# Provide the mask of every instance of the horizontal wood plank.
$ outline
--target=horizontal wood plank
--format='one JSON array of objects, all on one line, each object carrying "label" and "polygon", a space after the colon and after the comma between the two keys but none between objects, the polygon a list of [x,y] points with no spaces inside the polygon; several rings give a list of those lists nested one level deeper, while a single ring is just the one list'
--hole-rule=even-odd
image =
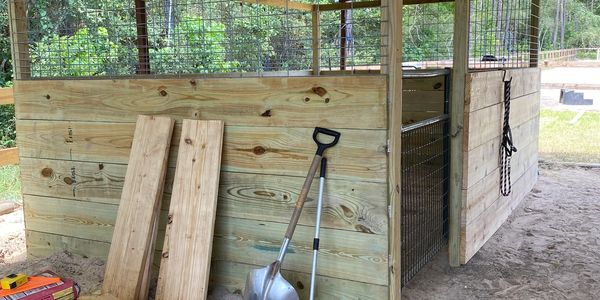
[{"label": "horizontal wood plank", "polygon": [[[492,139],[473,149],[465,151],[465,161],[463,165],[464,170],[463,183],[463,189],[471,188],[498,167],[499,161],[501,138],[500,133],[496,138]],[[512,131],[514,144],[518,151],[513,156],[513,160],[519,156],[524,155],[524,147],[532,142],[532,140],[537,140],[537,133],[539,129],[538,116],[536,113],[531,120],[534,120],[512,128]],[[535,150],[537,155],[537,147]]]},{"label": "horizontal wood plank", "polygon": [[138,114],[155,115],[167,115],[177,119],[221,119],[228,125],[294,127],[311,127],[318,126],[338,128],[386,129],[386,76],[361,76],[329,77],[316,77],[260,78],[219,78],[96,80],[86,80],[20,81],[15,84],[15,97],[18,106],[17,119],[120,122],[134,122]]},{"label": "horizontal wood plank", "polygon": [[312,11],[313,5],[294,1],[278,0],[241,0],[241,2],[249,4],[258,4],[285,9],[291,9],[305,11]]},{"label": "horizontal wood plank", "polygon": [[[26,235],[28,243],[28,256],[35,258],[46,257],[61,251],[68,251],[75,254],[106,259],[111,244],[102,242],[27,230]],[[367,300],[374,300],[385,299],[388,290],[386,286],[369,284],[355,281],[338,279],[319,275],[317,279],[318,290],[316,296],[321,298],[352,299],[358,298]],[[225,287],[232,291],[243,291],[245,285],[246,275],[251,270],[262,266],[222,261],[213,261],[211,265],[211,286]],[[285,266],[281,273],[297,287],[300,297],[304,298],[308,297],[308,288],[310,284],[310,274],[290,271]],[[157,252],[155,263],[160,262],[160,253]]]},{"label": "horizontal wood plank", "polygon": [[[495,201],[500,195],[499,187],[500,183],[500,179],[499,168],[497,167],[481,180],[468,189],[463,189],[463,212],[462,223],[467,224],[477,217]],[[537,143],[530,141],[530,143],[521,147],[517,153],[515,153],[511,163],[511,181],[514,183],[528,168],[537,163],[538,154]]]},{"label": "horizontal wood plank", "polygon": [[110,246],[110,242],[102,242],[68,236],[30,230],[26,230],[27,250],[28,256],[36,258],[47,257],[57,252],[66,251],[83,256],[100,258],[106,261]]},{"label": "horizontal wood plank", "polygon": [[[318,274],[325,276],[382,285],[388,285],[388,271],[387,236],[327,229],[322,229],[320,238],[319,261],[319,267]],[[273,262],[278,254],[287,224],[221,217],[217,219],[214,236],[213,259],[234,262],[245,263],[264,266]],[[311,226],[302,226],[298,225],[283,265],[284,268],[305,273],[310,273],[311,267],[310,262],[312,258],[312,240],[315,229]]]},{"label": "horizontal wood plank", "polygon": [[[73,122],[20,120],[17,125],[19,130],[18,141],[21,151],[21,156],[28,157],[127,164],[135,123]],[[300,176],[304,177],[316,149],[312,137],[313,128],[242,127],[238,126],[226,126],[222,166],[222,170],[229,171],[265,174]],[[386,178],[386,156],[385,149],[387,134],[385,130],[340,130],[342,137],[339,144],[327,152],[331,166],[329,174],[330,178],[384,182]],[[174,143],[171,150],[170,166],[174,166],[178,147]],[[173,138],[176,142],[180,138],[181,126],[177,123]]]},{"label": "horizontal wood plank", "polygon": [[510,196],[499,198],[479,216],[468,225],[463,225],[461,229],[461,253],[460,258],[461,264],[467,263],[492,236],[508,218],[512,212],[521,202],[533,187],[538,178],[538,168],[536,163],[530,167],[525,174],[518,179],[513,186],[513,191]]},{"label": "horizontal wood plank", "polygon": [[442,74],[441,76],[429,77],[415,77],[403,78],[402,82],[402,86],[403,92],[414,91],[445,91],[445,78]]},{"label": "horizontal wood plank", "polygon": [[110,243],[117,215],[118,205],[70,200],[64,199],[43,197],[28,195],[24,195],[24,213],[26,229],[35,231],[55,234]]},{"label": "horizontal wood plank", "polygon": [[[325,299],[348,300],[354,299],[371,300],[376,300],[387,299],[388,291],[388,287],[380,285],[376,285],[348,280],[344,280],[323,276],[316,276],[316,289],[315,299]],[[229,291],[237,291],[242,292],[245,286],[246,276],[252,269],[260,268],[263,266],[221,261],[213,261],[211,272],[211,285],[214,286],[226,287]],[[298,272],[292,272],[287,270],[284,263],[282,274],[296,289],[299,295],[300,299],[309,299],[310,274]]]},{"label": "horizontal wood plank", "polygon": [[[109,204],[88,202],[26,195],[24,200],[26,225],[27,230],[110,243],[118,206]],[[382,285],[387,285],[387,235],[379,235],[323,228],[321,232],[320,267],[320,275]],[[216,222],[213,244],[213,259],[257,265],[265,265],[273,261],[277,254],[287,224],[225,217],[219,217]],[[312,258],[312,244],[313,226],[298,225],[283,268],[306,273],[310,273],[310,264],[305,263]],[[163,210],[159,231],[164,232],[166,214]],[[157,245],[162,245],[162,241],[158,238]],[[356,274],[356,269],[361,269],[360,273]]]},{"label": "horizontal wood plank", "polygon": [[[23,158],[21,168],[24,194],[114,204],[119,203],[126,167],[120,164],[77,162],[29,158]],[[227,172],[222,171],[217,215],[286,223],[288,221],[304,179],[299,177],[262,175]],[[383,234],[387,232],[387,212],[386,185],[381,183],[353,182],[331,179],[327,183],[322,218],[322,227],[370,233]],[[312,226],[315,221],[317,189],[313,189],[309,194],[299,224]],[[172,167],[167,174],[165,190],[162,207],[168,208],[174,171]]]},{"label": "horizontal wood plank", "polygon": [[[465,140],[464,148],[471,150],[489,141],[498,137],[502,134],[502,130],[504,115],[504,105],[501,103],[468,113],[465,131],[469,133]],[[510,107],[510,124],[513,128],[519,126],[525,122],[530,120],[539,113],[540,105],[540,94],[538,92],[512,99]]]},{"label": "horizontal wood plank", "polygon": [[13,88],[0,88],[0,105],[13,104],[14,104]]},{"label": "horizontal wood plank", "polygon": [[9,148],[7,149],[0,149],[0,167],[10,165],[19,164],[19,149],[17,148]]},{"label": "horizontal wood plank", "polygon": [[[503,81],[504,71],[486,71],[484,72],[472,72],[467,74],[466,87],[465,108],[465,112],[469,111],[471,112],[503,102]],[[534,93],[540,90],[540,81],[541,71],[537,68],[527,68],[525,69],[511,69],[506,71],[506,80],[513,78],[511,86],[511,97],[515,98]]]}]

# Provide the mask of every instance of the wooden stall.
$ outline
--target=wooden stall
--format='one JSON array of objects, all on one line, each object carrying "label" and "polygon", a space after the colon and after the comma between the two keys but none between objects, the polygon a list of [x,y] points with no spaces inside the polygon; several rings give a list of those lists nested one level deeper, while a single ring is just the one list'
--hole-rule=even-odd
[{"label": "wooden stall", "polygon": [[[401,139],[402,124],[420,121],[449,111],[446,101],[452,92],[450,134],[452,138],[450,189],[450,264],[466,263],[492,235],[531,188],[537,177],[537,127],[539,123],[539,69],[511,69],[506,74],[513,77],[512,127],[518,151],[513,158],[513,195],[501,198],[498,187],[498,158],[502,116],[502,71],[468,72],[468,21],[459,17],[469,14],[468,0],[456,0],[454,68],[426,78],[402,79],[402,1],[389,0],[356,2],[366,7],[381,7],[381,34],[389,39],[381,50],[381,70],[320,72],[318,59],[311,62],[318,69],[302,71],[303,77],[265,77],[242,78],[186,75],[157,77],[135,76],[86,80],[60,78],[53,80],[30,78],[24,0],[11,0],[12,33],[14,58],[18,61],[14,87],[28,254],[39,258],[63,250],[87,256],[106,258],[109,250],[137,115],[167,115],[176,119],[154,264],[159,266],[182,119],[224,120],[225,131],[210,283],[242,291],[248,271],[271,262],[277,255],[285,229],[315,150],[311,135],[316,125],[341,131],[341,142],[327,153],[330,168],[323,213],[317,297],[321,299],[400,299]],[[304,299],[308,293],[317,192],[312,188],[283,267],[283,273]],[[322,6],[338,9],[348,8],[351,3]],[[271,4],[283,1],[251,1]],[[421,0],[409,4],[432,2]],[[451,72],[452,82],[445,76]]]}]

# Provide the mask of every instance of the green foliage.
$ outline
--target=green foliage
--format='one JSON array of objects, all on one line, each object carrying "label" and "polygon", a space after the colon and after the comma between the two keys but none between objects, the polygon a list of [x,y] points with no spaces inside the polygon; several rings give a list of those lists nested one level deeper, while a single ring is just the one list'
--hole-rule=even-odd
[{"label": "green foliage", "polygon": [[108,30],[103,27],[98,27],[93,33],[87,28],[83,28],[79,30],[72,36],[60,36],[55,34],[42,38],[40,42],[35,43],[30,54],[31,60],[32,76],[37,77],[78,76],[92,76],[113,74],[118,73],[110,70],[122,67],[118,62],[127,58],[127,49],[113,42],[109,39]]},{"label": "green foliage", "polygon": [[0,149],[5,148],[10,148],[15,146],[16,132],[15,124],[15,120],[14,105],[0,105]]},{"label": "green foliage", "polygon": [[5,200],[18,202],[20,203],[22,202],[21,189],[21,182],[19,176],[20,170],[19,166],[13,165],[15,166],[4,166],[0,167],[0,202]]}]

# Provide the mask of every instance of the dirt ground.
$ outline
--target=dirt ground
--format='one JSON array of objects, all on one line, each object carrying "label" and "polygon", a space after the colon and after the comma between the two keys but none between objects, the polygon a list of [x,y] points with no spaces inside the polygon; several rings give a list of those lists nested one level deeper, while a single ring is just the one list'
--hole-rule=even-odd
[{"label": "dirt ground", "polygon": [[[447,253],[441,253],[404,288],[402,295],[404,299],[597,299],[600,294],[600,168],[571,167],[559,165],[542,165],[540,169],[540,179],[533,190],[510,218],[468,264],[459,268],[447,267]],[[72,278],[81,284],[83,292],[87,294],[100,289],[104,268],[102,260],[65,253],[58,253],[48,258],[25,261],[22,215],[21,210],[0,217],[0,275],[12,272],[26,272],[30,274],[48,269],[52,270],[63,276]],[[211,300],[224,299],[228,300],[241,299],[240,295],[230,294],[223,288],[212,290]]]},{"label": "dirt ground", "polygon": [[508,220],[467,265],[459,268],[450,268],[447,264],[447,253],[441,253],[404,288],[402,295],[404,299],[598,299],[600,292],[600,169],[569,167],[554,165],[542,165],[540,169],[540,179],[532,191]]}]

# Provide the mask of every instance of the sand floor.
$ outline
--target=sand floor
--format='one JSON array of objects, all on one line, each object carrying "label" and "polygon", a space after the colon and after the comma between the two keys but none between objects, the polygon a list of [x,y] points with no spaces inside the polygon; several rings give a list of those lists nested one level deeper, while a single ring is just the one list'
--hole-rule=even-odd
[{"label": "sand floor", "polygon": [[403,299],[600,299],[600,169],[591,169],[550,165],[542,165],[540,169],[540,179],[532,191],[504,225],[500,228],[492,238],[468,264],[459,268],[451,268],[447,266],[447,253],[441,253],[403,289]]},{"label": "sand floor", "polygon": [[[441,253],[412,280],[403,290],[403,299],[599,299],[600,293],[600,169],[591,169],[553,165],[541,165],[540,179],[533,190],[510,218],[468,264],[459,268],[447,267],[446,253]],[[48,269],[55,271],[62,276],[72,278],[79,282],[85,295],[100,289],[105,264],[100,260],[67,253],[58,253],[48,258],[25,261],[22,211],[18,211],[0,217],[0,274],[11,272],[26,272],[30,274]],[[223,288],[212,291],[211,300],[224,299],[228,300],[241,299],[240,295],[230,294]]]}]

